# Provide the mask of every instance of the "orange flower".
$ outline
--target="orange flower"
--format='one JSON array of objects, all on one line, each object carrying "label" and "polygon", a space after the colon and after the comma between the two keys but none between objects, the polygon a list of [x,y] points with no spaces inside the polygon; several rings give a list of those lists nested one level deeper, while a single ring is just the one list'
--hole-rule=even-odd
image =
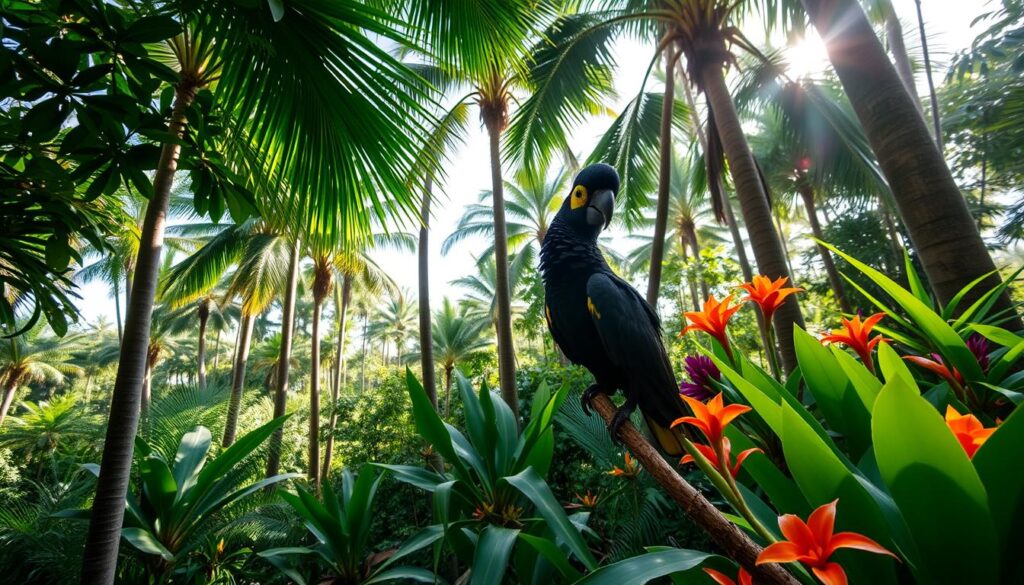
[{"label": "orange flower", "polygon": [[983,443],[995,432],[997,428],[985,428],[978,418],[970,414],[962,415],[948,404],[945,415],[946,424],[957,438],[967,454],[971,459]]},{"label": "orange flower", "polygon": [[695,416],[691,417],[681,417],[672,422],[671,426],[674,427],[680,424],[691,424],[703,432],[711,445],[717,445],[722,441],[724,428],[733,420],[740,415],[751,410],[748,406],[737,404],[731,404],[723,407],[723,394],[719,393],[705,404],[697,400],[684,395],[679,395],[690,407]]},{"label": "orange flower", "polygon": [[682,331],[681,336],[693,330],[702,331],[717,339],[731,357],[731,352],[726,334],[727,323],[735,312],[739,310],[740,305],[729,307],[734,295],[727,296],[720,303],[713,294],[705,301],[702,311],[688,312],[684,314],[690,324]]},{"label": "orange flower", "polygon": [[598,505],[599,497],[592,494],[590,490],[588,489],[585,495],[581,496],[577,493],[575,496],[578,501],[580,507],[590,508],[594,508]]},{"label": "orange flower", "polygon": [[[736,585],[736,582],[724,574],[713,569],[705,568],[702,570],[707,574],[719,585]],[[743,568],[740,568],[738,576],[739,581],[739,585],[752,585],[753,583],[751,575]]]},{"label": "orange flower", "polygon": [[756,560],[756,564],[801,562],[810,567],[815,575],[826,585],[846,585],[847,581],[845,572],[841,566],[828,560],[836,550],[842,548],[852,548],[880,554],[885,554],[898,559],[894,554],[866,536],[851,532],[834,533],[837,499],[816,509],[809,517],[807,524],[796,516],[789,514],[779,517],[779,527],[787,540],[772,544],[765,548]]},{"label": "orange flower", "polygon": [[640,467],[627,451],[624,455],[624,464],[623,468],[616,466],[610,471],[606,472],[607,474],[618,477],[636,477],[640,472]]},{"label": "orange flower", "polygon": [[930,359],[920,356],[904,356],[903,359],[923,368],[933,372],[946,380],[954,387],[961,386],[965,383],[963,376],[957,369],[946,366],[943,362],[941,356],[934,353],[930,356],[934,359]]},{"label": "orange flower", "polygon": [[[762,452],[761,448],[752,448],[742,451],[737,457],[734,465],[731,465],[731,445],[730,440],[726,437],[722,437],[722,449],[725,461],[725,464],[734,479],[738,474],[740,467],[747,457],[756,452]],[[709,460],[716,469],[723,469],[722,462],[719,461],[717,454],[714,448],[710,446],[702,444],[694,444],[694,446],[703,456]],[[687,454],[680,460],[680,464],[684,464],[696,461],[692,455]]]},{"label": "orange flower", "polygon": [[768,276],[758,275],[752,278],[751,282],[739,285],[739,287],[747,291],[748,296],[740,301],[753,301],[758,305],[765,320],[770,325],[774,312],[786,301],[784,300],[789,296],[805,289],[792,287],[784,288],[789,277],[780,277],[773,282]]},{"label": "orange flower", "polygon": [[866,367],[873,373],[874,365],[871,359],[871,351],[884,339],[882,335],[878,335],[869,340],[871,331],[886,314],[878,313],[869,317],[862,322],[859,316],[854,316],[852,320],[843,319],[844,329],[833,330],[831,335],[822,336],[821,342],[842,343],[854,350],[859,356]]}]

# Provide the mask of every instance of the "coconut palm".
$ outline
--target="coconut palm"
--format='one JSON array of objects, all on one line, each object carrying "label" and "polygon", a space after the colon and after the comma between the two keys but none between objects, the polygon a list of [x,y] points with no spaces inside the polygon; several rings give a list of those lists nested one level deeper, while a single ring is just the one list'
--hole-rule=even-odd
[{"label": "coconut palm", "polygon": [[413,337],[416,331],[416,306],[411,302],[407,291],[399,291],[388,296],[383,304],[378,307],[373,321],[370,325],[368,332],[371,338],[382,340],[383,354],[382,359],[386,362],[389,354],[388,349],[389,343],[394,343],[396,364],[400,363],[403,356],[406,342]]},{"label": "coconut palm", "polygon": [[[736,26],[747,10],[764,9],[766,27],[803,21],[795,2],[770,2],[707,0],[683,2],[652,0],[645,2],[608,1],[605,5],[613,10],[595,14],[598,23],[585,29],[560,48],[561,60],[547,71],[538,91],[563,83],[563,78],[572,76],[579,65],[577,52],[595,53],[604,50],[615,36],[611,31],[617,24],[621,30],[638,30],[659,40],[648,74],[658,56],[664,58],[664,71],[673,72],[678,58],[685,58],[687,77],[708,100],[707,144],[708,182],[715,194],[716,208],[722,207],[718,178],[725,168],[723,156],[727,161],[759,272],[774,278],[790,276],[781,242],[772,222],[767,196],[725,80],[725,67],[735,60],[734,50],[757,52]],[[661,242],[667,226],[671,154],[670,143],[673,121],[677,116],[674,95],[674,83],[669,82],[658,103],[661,107],[659,149],[658,196],[654,242]],[[792,295],[775,315],[783,364],[788,372],[796,365],[792,339],[793,324],[803,324],[797,301]],[[623,127],[636,122],[640,114],[646,112],[652,121],[651,100],[643,87]],[[649,283],[648,301],[656,300],[658,282]],[[654,265],[660,258],[654,258],[652,277],[659,268]]]},{"label": "coconut palm", "polygon": [[242,223],[229,226],[208,240],[200,249],[171,268],[163,280],[161,298],[175,307],[209,298],[219,283],[226,280],[226,290],[221,297],[221,304],[237,297],[241,299],[238,340],[232,370],[231,392],[222,445],[228,446],[233,443],[237,430],[237,421],[242,402],[246,372],[255,319],[269,307],[284,286],[289,265],[291,250],[288,240],[262,220],[248,220]]},{"label": "coconut palm", "polygon": [[[173,139],[165,143],[153,180],[153,189],[142,228],[132,296],[128,305],[123,346],[83,566],[82,582],[110,583],[113,579],[145,365],[145,354],[170,191],[178,165],[189,110],[200,91],[215,86],[214,98],[228,116],[224,122],[231,130],[226,154],[242,166],[242,159],[253,163],[250,168],[271,177],[251,184],[267,204],[277,188],[287,184],[289,191],[277,200],[298,231],[317,229],[338,243],[367,233],[368,217],[360,194],[366,189],[391,194],[387,202],[377,199],[372,203],[378,213],[413,206],[404,175],[410,164],[418,125],[410,115],[421,110],[421,93],[412,73],[366,35],[402,42],[394,20],[362,3],[351,1],[327,3],[298,0],[284,4],[170,2],[170,13],[180,17],[183,32],[170,40],[158,54],[167,60],[176,76],[167,132]],[[194,170],[209,179],[211,175],[199,159]],[[315,45],[316,60],[308,58]]]},{"label": "coconut palm", "polygon": [[0,388],[3,392],[3,397],[0,403],[0,426],[2,426],[18,390],[32,383],[50,382],[59,384],[64,382],[66,375],[80,375],[83,369],[73,362],[73,353],[81,344],[82,338],[76,334],[61,338],[45,335],[45,325],[37,324],[21,335],[3,338],[0,342]]},{"label": "coconut palm", "polygon": [[[542,162],[532,167],[523,167],[514,174],[512,181],[504,181],[504,187],[508,193],[506,201],[507,229],[507,238],[510,250],[517,251],[530,246],[534,254],[538,251],[548,227],[564,196],[564,190],[569,177],[568,169],[564,168],[552,175],[549,163]],[[491,242],[495,238],[492,209],[482,203],[492,197],[491,191],[483,191],[480,196],[480,202],[466,207],[454,232],[445,239],[441,247],[442,254],[447,254],[454,246],[469,237],[480,236]],[[480,255],[484,256],[493,253],[493,245],[489,245]]]},{"label": "coconut palm", "polygon": [[[462,96],[453,103],[475,103],[488,136],[491,167],[491,187],[496,283],[499,377],[502,397],[519,420],[512,330],[508,238],[501,150],[529,167],[549,158],[552,153],[567,151],[566,129],[597,108],[612,91],[606,54],[590,60],[577,77],[567,78],[557,94],[537,95],[536,82],[557,56],[551,49],[578,30],[580,22],[572,16],[559,16],[560,2],[513,0],[496,5],[492,3],[429,3],[428,9],[413,1],[407,15],[413,40],[422,42],[437,61],[433,63],[446,90]],[[518,95],[530,94],[509,124]],[[500,35],[490,34],[499,29]]]},{"label": "coconut palm", "polygon": [[483,352],[492,342],[485,333],[491,324],[488,319],[473,314],[469,305],[464,303],[457,306],[449,299],[445,298],[439,311],[434,315],[432,333],[432,349],[444,374],[443,388],[445,393],[444,404],[444,416],[448,417],[450,413],[450,401],[452,377],[456,367],[461,363]]},{"label": "coconut palm", "polygon": [[[825,43],[832,63],[888,182],[905,226],[931,285],[940,303],[947,304],[966,286],[980,280],[962,300],[961,306],[969,306],[980,296],[999,285],[1000,278],[962,195],[950,171],[892,64],[888,59],[860,4],[854,0],[802,0],[807,12]],[[994,310],[1014,311],[1008,292],[998,297]],[[1020,319],[1014,319],[1010,328],[1021,328]]]},{"label": "coconut palm", "polygon": [[[476,260],[477,273],[461,277],[450,283],[456,286],[465,289],[468,293],[464,302],[473,306],[477,313],[487,318],[498,334],[500,317],[496,291],[498,284],[496,265],[493,257],[486,257]],[[530,252],[533,248],[524,248],[523,251],[513,256],[509,272],[509,281],[514,299],[525,284],[525,274],[530,270],[533,263],[533,256]],[[512,306],[513,313],[517,313],[523,310],[518,303]]]}]

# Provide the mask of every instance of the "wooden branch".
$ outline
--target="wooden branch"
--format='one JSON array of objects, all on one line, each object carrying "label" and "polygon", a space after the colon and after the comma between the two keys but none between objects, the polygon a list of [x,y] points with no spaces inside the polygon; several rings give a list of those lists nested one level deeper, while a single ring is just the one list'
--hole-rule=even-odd
[{"label": "wooden branch", "polygon": [[[687,516],[705,531],[724,553],[749,571],[759,583],[770,583],[778,585],[799,585],[799,581],[779,564],[755,565],[756,558],[762,550],[742,529],[731,522],[696,489],[667,464],[661,455],[628,420],[620,429],[620,438],[629,449],[633,457],[642,463],[644,468],[675,502],[681,505]],[[599,394],[591,402],[592,408],[598,412],[608,424],[612,421],[616,408],[606,395]]]}]

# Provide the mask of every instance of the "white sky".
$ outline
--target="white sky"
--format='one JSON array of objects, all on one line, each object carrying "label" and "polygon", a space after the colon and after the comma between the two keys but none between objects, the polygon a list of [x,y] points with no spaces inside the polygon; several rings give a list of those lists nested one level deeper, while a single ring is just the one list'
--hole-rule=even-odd
[{"label": "white sky", "polygon": [[[480,191],[491,188],[488,144],[482,127],[474,119],[467,143],[449,163],[448,179],[437,199],[431,224],[430,257],[432,306],[438,307],[443,296],[458,298],[462,293],[448,283],[476,270],[471,257],[487,244],[479,240],[468,240],[445,256],[440,255],[441,242],[453,231],[466,205],[477,201]],[[940,84],[945,74],[945,67],[953,53],[967,47],[984,24],[972,30],[971,23],[977,15],[992,9],[992,3],[985,0],[922,0],[935,82]],[[616,73],[616,89],[621,99],[614,107],[617,111],[637,93],[654,48],[623,39],[617,46],[619,68]],[[417,285],[417,263],[415,254],[382,252],[375,255],[378,262],[402,287],[415,292]],[[79,307],[85,320],[92,321],[102,314],[113,321],[114,311],[109,292],[103,284],[95,283],[81,287],[82,300]],[[823,69],[828,62],[824,50],[814,33],[798,50],[790,50],[787,55],[797,68],[811,71]],[[903,25],[908,48],[914,61],[920,61],[920,41],[914,0],[892,0]],[[587,155],[612,120],[611,116],[590,121],[575,132],[570,144],[582,161]],[[919,95],[926,95],[927,89],[924,71],[919,71],[917,77]],[[759,35],[751,34],[751,40],[761,42]],[[652,89],[657,89],[657,82],[649,82]]]}]

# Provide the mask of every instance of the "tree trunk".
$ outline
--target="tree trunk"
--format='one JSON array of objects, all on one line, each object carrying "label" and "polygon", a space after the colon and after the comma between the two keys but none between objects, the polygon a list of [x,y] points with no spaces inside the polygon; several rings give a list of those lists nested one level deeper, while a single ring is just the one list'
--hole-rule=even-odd
[{"label": "tree trunk", "polygon": [[788,271],[791,276],[794,272],[787,240],[780,217],[777,215],[773,215],[773,219],[775,223],[776,228],[783,251]]},{"label": "tree trunk", "polygon": [[115,278],[115,281],[112,288],[115,307],[115,315],[117,328],[118,340],[119,346],[123,340],[123,331],[120,301],[119,286]]},{"label": "tree trunk", "polygon": [[4,390],[4,394],[2,404],[0,404],[0,426],[1,428],[8,413],[16,393],[17,385],[18,384],[15,383],[7,385]]},{"label": "tree trunk", "polygon": [[[133,291],[128,300],[124,334],[115,384],[113,391],[101,464],[82,563],[80,583],[92,585],[113,583],[115,572],[135,437],[138,426],[142,384],[147,362],[147,351],[150,334],[151,316],[157,285],[169,197],[180,152],[180,146],[176,140],[164,144],[153,182],[153,192],[148,204],[142,228]],[[168,133],[176,139],[182,136],[185,124],[185,112],[194,99],[195,86],[178,85],[168,128]]]},{"label": "tree trunk", "polygon": [[322,470],[322,476],[326,478],[329,474],[333,457],[334,433],[337,425],[338,413],[338,400],[342,383],[342,378],[346,365],[345,355],[347,323],[347,315],[352,293],[352,275],[342,275],[342,285],[335,288],[335,302],[338,315],[337,319],[338,337],[336,345],[335,370],[335,376],[332,386],[331,409]]},{"label": "tree trunk", "polygon": [[[135,274],[134,270],[128,269],[126,266],[125,275],[125,303],[126,307],[130,307],[130,300],[132,296],[133,288],[134,274]],[[141,244],[140,249],[141,251]],[[148,206],[147,209],[148,212]],[[127,320],[127,314],[126,317]]]},{"label": "tree trunk", "polygon": [[937,96],[932,74],[930,57],[921,4],[921,0],[916,0],[916,9],[922,49],[924,64],[929,91],[934,137],[940,155],[944,153],[944,143],[939,113]]},{"label": "tree trunk", "polygon": [[[691,301],[696,310],[699,310],[701,303],[697,288],[697,286],[694,278],[687,276],[685,279],[687,283],[691,297]],[[688,264],[689,256],[686,243],[684,240],[681,244],[681,251],[683,262]]]},{"label": "tree trunk", "polygon": [[144,375],[140,405],[140,416],[144,425],[148,419],[148,414],[151,402],[151,397],[152,367],[147,365]]},{"label": "tree trunk", "polygon": [[[284,299],[281,330],[282,338],[277,370],[273,415],[274,419],[284,415],[287,407],[287,392],[292,340],[294,331],[296,294],[298,277],[300,254],[300,243],[296,240],[293,245],[290,261],[289,274]],[[271,477],[278,474],[280,463],[284,429],[280,426],[271,436],[269,446],[266,477]]]},{"label": "tree trunk", "polygon": [[500,147],[500,137],[504,121],[503,116],[492,113],[484,119],[489,133],[495,242],[494,248],[496,277],[496,295],[498,318],[498,335],[497,344],[499,368],[499,379],[502,397],[512,411],[515,422],[519,423],[518,397],[511,316],[511,295],[509,283],[508,256],[508,249]]},{"label": "tree trunk", "polygon": [[204,299],[199,308],[199,323],[198,346],[198,383],[201,390],[206,390],[206,338],[205,338],[209,314],[209,299]]},{"label": "tree trunk", "polygon": [[364,314],[363,319],[364,320],[362,335],[362,356],[360,366],[360,394],[364,394],[366,387],[366,363],[367,341],[368,318],[368,314]]},{"label": "tree trunk", "polygon": [[[660,159],[658,193],[655,221],[646,298],[647,303],[657,311],[657,303],[659,294],[669,209],[672,156],[671,134],[675,84],[672,75],[666,75],[666,79],[660,123],[659,154]],[[665,49],[665,73],[671,72],[676,58],[673,45],[669,44]]]},{"label": "tree trunk", "polygon": [[[844,289],[841,277],[829,250],[819,243],[817,247],[826,271],[830,285],[843,313],[852,315],[853,311]],[[817,214],[813,186],[804,183],[799,190],[807,212],[808,218],[814,237],[820,241],[824,240]]]},{"label": "tree trunk", "polygon": [[702,294],[705,299],[709,297],[709,288],[706,280],[704,276],[703,264],[700,255],[701,251],[697,233],[694,225],[688,223],[685,227],[685,233],[686,241],[682,243],[684,246],[689,245],[696,261],[696,265],[700,271],[699,278],[699,282]]},{"label": "tree trunk", "polygon": [[222,446],[226,448],[232,444],[236,437],[238,419],[240,412],[244,389],[246,371],[255,317],[243,312],[239,326],[239,339],[232,371],[232,382],[228,408],[222,442]]},{"label": "tree trunk", "polygon": [[[435,411],[439,411],[434,366],[430,302],[429,297],[429,231],[430,207],[432,196],[432,180],[428,177],[425,182],[424,191],[420,209],[421,225],[419,233],[418,252],[418,294],[420,355],[422,382],[428,397]],[[434,452],[427,461],[428,468],[440,472],[444,470],[443,461],[439,453]]]},{"label": "tree trunk", "polygon": [[[767,196],[726,84],[722,64],[706,65],[702,71],[703,86],[707,94],[710,106],[713,110],[719,133],[738,197],[759,272],[773,279],[790,276],[780,236],[774,226]],[[793,340],[793,326],[803,324],[796,296],[791,295],[775,313],[774,323],[784,370],[788,373],[797,366]],[[725,50],[723,45],[715,51],[723,55]]]},{"label": "tree trunk", "polygon": [[215,347],[214,362],[213,366],[215,371],[219,368],[220,348],[222,329],[218,328],[217,333],[215,340]]},{"label": "tree trunk", "polygon": [[444,415],[446,419],[450,416],[450,405],[451,391],[452,377],[454,366],[454,364],[446,364],[444,371],[445,397],[445,406]]},{"label": "tree trunk", "polygon": [[319,491],[320,483],[320,472],[319,465],[320,461],[319,438],[320,414],[320,323],[322,298],[316,298],[313,303],[312,316],[310,387],[310,407],[308,441],[308,466],[307,473],[310,483],[316,491]]},{"label": "tree trunk", "polygon": [[[963,198],[942,156],[928,133],[927,125],[914,112],[914,106],[858,3],[853,0],[802,0],[822,38],[830,40],[826,44],[832,62],[863,127],[890,187],[915,249],[940,302],[947,303],[967,284],[990,273],[980,286],[973,287],[959,306],[968,307],[984,293],[999,285],[1000,278]],[[1005,291],[998,299],[992,310],[1015,312],[1009,296]],[[1022,325],[1019,318],[1014,318],[1006,327],[1019,330]]]},{"label": "tree trunk", "polygon": [[911,63],[903,35],[902,25],[891,4],[886,11],[885,25],[886,29],[886,36],[893,59],[897,73],[922,118],[924,114],[917,92]]}]

